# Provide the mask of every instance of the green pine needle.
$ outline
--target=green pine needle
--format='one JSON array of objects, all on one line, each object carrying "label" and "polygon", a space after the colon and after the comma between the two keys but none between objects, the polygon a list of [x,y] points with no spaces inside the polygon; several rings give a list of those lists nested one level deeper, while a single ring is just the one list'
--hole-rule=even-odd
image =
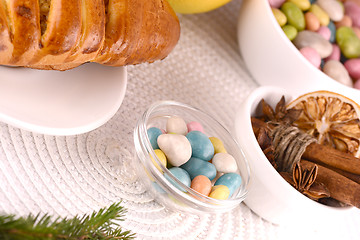
[{"label": "green pine needle", "polygon": [[38,215],[36,216],[30,215],[26,217],[17,217],[13,215],[0,215],[0,239],[9,240],[60,240],[64,239],[75,240],[104,240],[119,239],[123,240],[134,239],[135,235],[129,231],[123,231],[119,226],[118,221],[123,221],[125,211],[119,203],[115,203],[107,208],[103,208],[89,215],[85,215],[81,217],[77,216],[73,218],[57,218],[52,221],[52,217],[46,214],[42,216]]}]

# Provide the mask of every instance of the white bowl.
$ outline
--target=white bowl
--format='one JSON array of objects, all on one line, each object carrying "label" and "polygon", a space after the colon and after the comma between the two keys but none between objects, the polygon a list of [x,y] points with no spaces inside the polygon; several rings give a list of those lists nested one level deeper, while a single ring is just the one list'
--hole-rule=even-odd
[{"label": "white bowl", "polygon": [[350,207],[332,207],[321,204],[308,198],[299,192],[284,180],[271,164],[263,153],[256,139],[252,129],[251,118],[255,114],[259,114],[259,102],[264,98],[273,108],[284,94],[287,103],[299,95],[290,95],[286,90],[276,87],[268,87],[264,86],[253,91],[245,101],[239,107],[235,121],[235,131],[236,137],[240,146],[243,150],[245,156],[248,160],[252,171],[252,185],[244,202],[256,213],[261,217],[273,223],[284,225],[290,224],[292,225],[297,224],[301,225],[308,224],[324,223],[329,220],[338,220],[349,215],[351,211],[356,208]]},{"label": "white bowl", "polygon": [[254,78],[260,85],[276,86],[286,88],[290,94],[296,94],[303,93],[314,90],[333,90],[348,96],[360,104],[360,91],[356,89],[348,87],[334,80],[315,67],[303,57],[299,51],[287,37],[277,22],[271,10],[268,0],[243,0],[238,20],[238,43],[241,54],[250,72]]}]

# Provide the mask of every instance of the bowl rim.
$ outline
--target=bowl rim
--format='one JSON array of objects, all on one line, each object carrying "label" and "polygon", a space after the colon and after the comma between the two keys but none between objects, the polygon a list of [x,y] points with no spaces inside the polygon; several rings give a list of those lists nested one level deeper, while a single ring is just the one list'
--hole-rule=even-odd
[{"label": "bowl rim", "polygon": [[[164,101],[159,101],[155,102],[148,107],[138,121],[136,129],[144,134],[146,141],[143,142],[145,149],[136,149],[136,152],[146,150],[148,153],[154,160],[164,173],[161,173],[151,161],[150,157],[144,159],[140,157],[138,157],[144,165],[149,173],[162,188],[166,192],[177,197],[181,201],[185,201],[185,203],[195,204],[205,208],[210,208],[213,210],[220,210],[225,208],[229,208],[229,210],[241,203],[245,198],[251,185],[251,176],[252,172],[250,168],[250,165],[234,136],[218,121],[214,117],[203,111],[197,108],[184,103],[168,100]],[[199,193],[184,184],[179,180],[164,166],[161,163],[154,151],[151,145],[147,132],[147,123],[150,117],[158,108],[163,106],[178,107],[199,113],[205,116],[215,123],[224,131],[237,147],[242,158],[236,161],[239,168],[239,162],[242,161],[246,167],[247,177],[246,179],[240,174],[243,186],[242,190],[238,190],[237,194],[226,200],[220,200],[209,197]],[[165,178],[165,174],[173,181],[177,183],[182,188],[186,190],[186,192],[181,191]],[[140,133],[138,132],[133,135],[135,135],[135,142],[140,141],[136,138]]]}]

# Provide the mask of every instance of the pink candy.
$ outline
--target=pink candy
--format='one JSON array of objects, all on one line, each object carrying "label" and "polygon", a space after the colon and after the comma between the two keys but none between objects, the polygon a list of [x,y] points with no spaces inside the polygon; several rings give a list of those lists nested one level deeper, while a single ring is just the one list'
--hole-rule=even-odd
[{"label": "pink candy", "polygon": [[272,8],[280,8],[280,6],[286,1],[284,0],[268,0],[269,3]]},{"label": "pink candy", "polygon": [[204,130],[202,126],[199,122],[191,121],[193,122],[190,122],[187,124],[188,132],[193,131],[199,131],[203,133],[204,133]]},{"label": "pink candy", "polygon": [[331,32],[329,28],[325,26],[321,26],[318,30],[317,33],[318,33],[322,36],[327,40],[329,41],[331,36]]},{"label": "pink candy", "polygon": [[353,26],[358,27],[360,27],[360,6],[353,2],[349,1],[348,1],[344,3],[345,13],[347,15],[352,19]]},{"label": "pink candy", "polygon": [[354,79],[360,79],[360,59],[358,58],[356,59],[350,59],[345,62],[344,65],[348,72],[350,76]]},{"label": "pink candy", "polygon": [[305,47],[300,49],[300,53],[313,65],[317,68],[319,68],[321,63],[321,58],[319,54],[314,48],[309,47]]},{"label": "pink candy", "polygon": [[331,54],[331,55],[324,59],[326,61],[324,62],[331,60],[335,60],[340,61],[341,53],[341,51],[338,45],[336,44],[332,44],[333,48],[333,50]]}]

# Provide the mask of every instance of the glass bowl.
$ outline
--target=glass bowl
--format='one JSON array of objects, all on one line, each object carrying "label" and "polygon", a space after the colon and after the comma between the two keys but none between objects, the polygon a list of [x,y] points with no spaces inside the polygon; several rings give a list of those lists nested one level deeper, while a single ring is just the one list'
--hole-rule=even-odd
[{"label": "glass bowl", "polygon": [[[230,133],[217,121],[212,117],[198,109],[178,102],[170,101],[161,101],[153,104],[145,111],[138,121],[134,133],[134,140],[137,157],[137,171],[139,176],[143,181],[147,189],[158,202],[170,209],[194,213],[202,213],[223,212],[228,211],[236,207],[244,200],[249,189],[250,178],[251,174],[249,165],[242,151],[237,143]],[[151,127],[157,127],[161,129],[165,129],[166,121],[170,116],[177,116],[183,118],[186,122],[195,121],[201,123],[207,136],[212,136],[221,139],[227,152],[231,154],[234,158],[238,167],[238,173],[242,179],[241,186],[226,200],[219,200],[205,196],[186,186],[175,177],[171,173],[166,167],[161,164],[152,147],[146,130]],[[164,176],[165,173],[185,191],[181,191],[167,180]],[[151,156],[164,173],[158,170],[151,160]]]}]

